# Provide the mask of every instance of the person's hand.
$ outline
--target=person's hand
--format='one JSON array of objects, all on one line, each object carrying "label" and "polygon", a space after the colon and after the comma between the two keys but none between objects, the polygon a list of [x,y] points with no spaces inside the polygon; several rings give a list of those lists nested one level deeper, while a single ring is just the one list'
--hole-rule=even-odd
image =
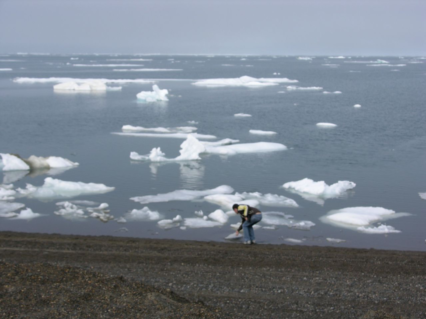
[{"label": "person's hand", "polygon": [[239,235],[239,231],[237,230],[235,234],[236,234],[237,237]]},{"label": "person's hand", "polygon": [[248,221],[248,217],[245,217],[245,220]]}]

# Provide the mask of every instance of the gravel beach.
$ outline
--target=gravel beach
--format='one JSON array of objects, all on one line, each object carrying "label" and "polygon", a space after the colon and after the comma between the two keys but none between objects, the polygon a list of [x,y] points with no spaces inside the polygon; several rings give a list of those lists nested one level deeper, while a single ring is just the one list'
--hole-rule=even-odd
[{"label": "gravel beach", "polygon": [[426,252],[413,252],[279,245],[245,245],[233,243],[203,242],[111,237],[74,236],[0,232],[0,318],[365,318],[426,318]]}]

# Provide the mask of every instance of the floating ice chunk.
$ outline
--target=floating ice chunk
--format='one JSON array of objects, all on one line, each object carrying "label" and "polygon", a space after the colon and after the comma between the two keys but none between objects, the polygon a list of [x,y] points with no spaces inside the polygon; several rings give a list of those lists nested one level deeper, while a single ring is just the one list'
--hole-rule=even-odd
[{"label": "floating ice chunk", "polygon": [[232,155],[250,153],[257,153],[268,152],[283,151],[288,149],[285,145],[277,143],[259,142],[257,143],[246,143],[230,145],[216,147],[212,147],[206,146],[206,153],[216,154],[221,155]]},{"label": "floating ice chunk", "polygon": [[119,217],[121,218],[117,218],[116,221],[118,223],[127,223],[127,220],[123,217]]},{"label": "floating ice chunk", "polygon": [[1,160],[2,164],[2,170],[5,171],[9,171],[22,170],[27,171],[25,170],[30,170],[30,167],[21,159],[14,155],[10,154],[8,154],[0,153]]},{"label": "floating ice chunk", "polygon": [[[342,227],[354,229],[361,231],[367,232],[369,231],[367,228],[361,228],[376,222],[394,218],[397,218],[410,215],[406,213],[395,213],[395,211],[387,209],[380,207],[350,207],[342,209],[330,211],[327,215],[323,216],[320,218],[323,222],[330,223],[337,226]],[[375,229],[369,229],[372,231]]]},{"label": "floating ice chunk", "polygon": [[17,213],[12,213],[15,211],[19,209],[21,209],[25,207],[25,205],[21,203],[2,201],[0,201],[0,217],[13,217],[17,215]]},{"label": "floating ice chunk", "polygon": [[182,69],[169,69],[151,68],[140,68],[136,69],[113,69],[114,72],[171,72],[182,71]]},{"label": "floating ice chunk", "polygon": [[130,159],[137,161],[142,161],[161,162],[170,161],[173,159],[168,159],[166,158],[164,153],[162,152],[160,148],[153,148],[150,153],[151,154],[145,155],[140,155],[136,152],[131,152],[130,155]]},{"label": "floating ice chunk", "polygon": [[31,156],[25,160],[27,164],[29,164],[32,169],[47,168],[61,168],[74,167],[79,165],[79,163],[73,162],[67,159],[59,157],[52,156],[48,157],[38,157],[33,155]]},{"label": "floating ice chunk", "polygon": [[141,66],[141,64],[73,64],[74,67],[134,67]]},{"label": "floating ice chunk", "polygon": [[329,92],[330,91],[323,91],[323,94],[340,94],[343,92],[339,91]]},{"label": "floating ice chunk", "polygon": [[254,200],[258,201],[261,205],[267,206],[278,207],[291,207],[295,208],[300,206],[294,200],[283,196],[272,194],[266,194],[264,195],[258,192],[254,192],[250,193],[245,192],[243,193],[237,193],[234,195],[239,196],[243,199],[248,200]]},{"label": "floating ice chunk", "polygon": [[67,219],[75,220],[79,220],[87,218],[87,217],[84,212],[83,209],[78,208],[77,206],[70,202],[59,202],[55,204],[63,207],[57,211],[54,212],[55,215],[61,216]]},{"label": "floating ice chunk", "polygon": [[53,87],[55,91],[65,91],[86,92],[97,92],[109,90],[121,90],[121,87],[107,87],[105,83],[106,82],[92,80],[94,81],[90,81],[84,82],[79,84],[75,82],[66,82],[54,85]]},{"label": "floating ice chunk", "polygon": [[[212,194],[214,195],[209,195],[204,197],[204,200],[213,204],[219,205],[220,206],[225,209],[231,209],[232,205],[236,203],[241,204],[247,205],[255,207],[259,205],[259,201],[252,199],[247,200],[243,197],[239,195],[223,194]],[[231,213],[234,214],[233,210]]]},{"label": "floating ice chunk", "polygon": [[233,115],[235,116],[233,117],[252,117],[252,115],[244,113],[238,113]]},{"label": "floating ice chunk", "polygon": [[337,64],[322,64],[322,66],[330,67],[331,68],[336,68],[340,66]]},{"label": "floating ice chunk", "polygon": [[138,101],[139,100],[143,102],[149,102],[164,101],[168,101],[167,94],[168,96],[168,90],[164,89],[162,90],[161,91],[157,85],[153,85],[152,89],[154,90],[152,91],[143,91],[137,94]]},{"label": "floating ice chunk", "polygon": [[393,227],[388,225],[383,225],[383,224],[376,227],[369,227],[361,226],[356,229],[364,233],[373,234],[380,234],[395,233],[399,233],[402,231],[397,230]]},{"label": "floating ice chunk", "polygon": [[257,135],[276,135],[277,133],[273,131],[269,131],[255,130],[249,130],[249,133]]},{"label": "floating ice chunk", "polygon": [[369,64],[366,66],[373,67],[404,67],[407,65],[405,64]]},{"label": "floating ice chunk", "polygon": [[195,215],[200,216],[198,217],[203,217],[204,214],[202,210],[198,211],[195,211]]},{"label": "floating ice chunk", "polygon": [[196,121],[191,120],[186,122],[189,124],[194,125],[200,124]]},{"label": "floating ice chunk", "polygon": [[166,230],[167,229],[175,228],[176,227],[180,226],[180,222],[182,221],[182,217],[179,215],[178,214],[175,218],[171,219],[167,219],[161,220],[157,223],[159,227]]},{"label": "floating ice chunk", "polygon": [[388,61],[377,59],[379,60],[373,61],[366,61],[358,60],[344,61],[344,63],[363,64],[372,64],[370,63],[377,64],[385,64],[389,63]]},{"label": "floating ice chunk", "polygon": [[242,234],[238,234],[238,235],[235,233],[233,233],[225,237],[226,240],[233,240],[240,239],[244,236]]},{"label": "floating ice chunk", "polygon": [[98,219],[103,222],[107,222],[114,219],[114,216],[113,216],[109,214],[109,211],[95,211],[91,213],[90,216]]},{"label": "floating ice chunk", "polygon": [[190,133],[196,130],[198,128],[191,128],[190,130],[186,130],[186,128],[184,131],[177,128],[165,128],[161,127],[155,128],[147,128],[139,126],[125,125],[121,128],[123,132],[147,132],[166,133],[172,133],[179,132]]},{"label": "floating ice chunk", "polygon": [[131,58],[127,59],[106,59],[106,61],[152,61],[152,59],[136,58]]},{"label": "floating ice chunk", "polygon": [[202,144],[206,146],[218,146],[229,145],[234,144],[239,142],[239,140],[236,140],[227,138],[216,142],[207,142],[203,141]]},{"label": "floating ice chunk", "polygon": [[263,214],[262,223],[264,224],[276,226],[277,225],[287,226],[287,227],[296,229],[301,230],[310,230],[311,226],[312,228],[316,224],[310,221],[302,221],[292,220],[293,216],[284,214],[285,213],[279,212],[264,212]]},{"label": "floating ice chunk", "polygon": [[95,81],[99,81],[106,84],[107,83],[123,84],[128,83],[147,84],[153,82],[152,80],[140,79],[101,79],[103,78],[96,79],[86,78],[88,79],[76,78],[60,78],[56,77],[44,78],[37,78],[19,77],[12,80],[16,83],[26,84],[41,83],[63,83],[70,82],[83,83]]},{"label": "floating ice chunk", "polygon": [[356,183],[349,181],[339,181],[336,183],[329,186],[323,181],[316,182],[310,179],[306,178],[298,181],[285,183],[282,187],[285,189],[298,194],[307,200],[313,201],[322,205],[323,201],[321,200],[318,202],[317,199],[326,199],[344,197],[347,193],[347,191],[356,187]]},{"label": "floating ice chunk", "polygon": [[331,57],[327,57],[330,59],[345,59],[345,57],[343,56],[335,56]]},{"label": "floating ice chunk", "polygon": [[284,241],[292,243],[296,243],[299,244],[304,242],[306,240],[304,239],[300,239],[302,240],[298,239],[290,238],[285,238]]},{"label": "floating ice chunk", "polygon": [[247,87],[254,88],[261,87],[278,85],[280,83],[295,83],[299,81],[295,80],[291,80],[286,78],[255,78],[247,76],[243,76],[239,78],[223,78],[213,79],[199,80],[191,84],[196,86],[213,88],[216,87]]},{"label": "floating ice chunk", "polygon": [[222,226],[223,224],[217,221],[207,220],[200,218],[186,218],[184,221],[184,226],[191,228],[208,228],[213,227]]},{"label": "floating ice chunk", "polygon": [[14,69],[10,68],[0,68],[0,71],[11,71]]},{"label": "floating ice chunk", "polygon": [[287,86],[287,90],[292,91],[298,91],[296,90],[303,91],[316,91],[324,89],[321,87],[305,87],[291,86]]},{"label": "floating ice chunk", "polygon": [[261,228],[265,229],[270,230],[275,230],[278,228],[275,226],[264,226]]},{"label": "floating ice chunk", "polygon": [[339,243],[346,242],[346,240],[334,238],[326,238],[327,241],[334,243]]},{"label": "floating ice chunk", "polygon": [[196,200],[209,195],[218,194],[228,194],[234,191],[232,187],[225,185],[223,185],[216,188],[201,191],[191,190],[178,190],[168,193],[163,194],[135,197],[129,198],[132,200],[139,203],[144,204],[158,202],[181,201],[191,201]]},{"label": "floating ice chunk", "polygon": [[[151,133],[119,132],[113,132],[112,134],[124,136],[145,137],[150,137],[171,138],[175,138],[184,139],[188,138],[189,133]],[[216,136],[212,135],[207,135],[195,133],[192,133],[192,137],[193,136],[198,139],[216,139]]]},{"label": "floating ice chunk", "polygon": [[49,200],[61,198],[69,198],[78,196],[82,195],[97,194],[101,194],[113,191],[116,188],[112,187],[108,187],[103,184],[89,183],[77,182],[63,181],[49,177],[44,180],[44,184],[40,187],[36,187],[28,183],[26,189],[22,189],[18,188],[17,191],[22,196],[26,196],[31,198],[35,198],[41,200]]},{"label": "floating ice chunk", "polygon": [[213,220],[221,223],[224,224],[228,221],[228,215],[223,212],[223,211],[219,209],[209,214],[208,217]]},{"label": "floating ice chunk", "polygon": [[16,219],[25,220],[29,220],[42,216],[42,215],[38,213],[34,213],[30,208],[23,209],[25,210],[19,211],[21,212],[12,218]]},{"label": "floating ice chunk", "polygon": [[181,226],[180,229],[182,230],[186,230],[187,227],[185,226]]},{"label": "floating ice chunk", "polygon": [[149,221],[157,220],[161,218],[161,214],[157,211],[152,211],[147,207],[145,207],[139,210],[135,209],[134,209],[129,213],[125,217],[130,220]]},{"label": "floating ice chunk", "polygon": [[419,193],[419,195],[422,199],[426,200],[426,192],[424,193]]},{"label": "floating ice chunk", "polygon": [[0,185],[0,201],[10,200],[14,200],[15,199],[14,196],[16,195],[16,191],[14,190],[13,189],[13,185]]},{"label": "floating ice chunk", "polygon": [[317,123],[316,126],[322,128],[333,128],[337,127],[337,125],[332,123],[327,123],[321,122],[323,123]]},{"label": "floating ice chunk", "polygon": [[313,59],[310,57],[298,57],[298,61],[299,60],[311,61]]},{"label": "floating ice chunk", "polygon": [[356,104],[355,103],[354,108],[359,108],[362,106],[360,104]]}]

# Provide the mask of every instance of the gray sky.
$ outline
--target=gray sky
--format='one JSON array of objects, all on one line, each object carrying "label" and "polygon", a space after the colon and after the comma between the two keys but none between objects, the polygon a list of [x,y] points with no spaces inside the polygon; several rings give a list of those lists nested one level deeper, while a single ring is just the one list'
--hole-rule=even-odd
[{"label": "gray sky", "polygon": [[181,54],[226,54],[345,55],[426,55],[426,0],[243,0],[60,0],[0,0],[0,52],[85,53],[152,53]]}]

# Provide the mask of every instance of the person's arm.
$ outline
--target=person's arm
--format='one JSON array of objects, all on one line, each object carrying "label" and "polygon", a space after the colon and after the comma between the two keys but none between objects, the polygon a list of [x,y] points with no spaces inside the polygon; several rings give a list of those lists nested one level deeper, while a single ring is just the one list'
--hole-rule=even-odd
[{"label": "person's arm", "polygon": [[240,225],[236,232],[237,236],[239,233],[239,231],[241,231],[243,227],[244,226],[242,226],[244,222],[244,219],[241,215],[241,218],[242,220]]}]

